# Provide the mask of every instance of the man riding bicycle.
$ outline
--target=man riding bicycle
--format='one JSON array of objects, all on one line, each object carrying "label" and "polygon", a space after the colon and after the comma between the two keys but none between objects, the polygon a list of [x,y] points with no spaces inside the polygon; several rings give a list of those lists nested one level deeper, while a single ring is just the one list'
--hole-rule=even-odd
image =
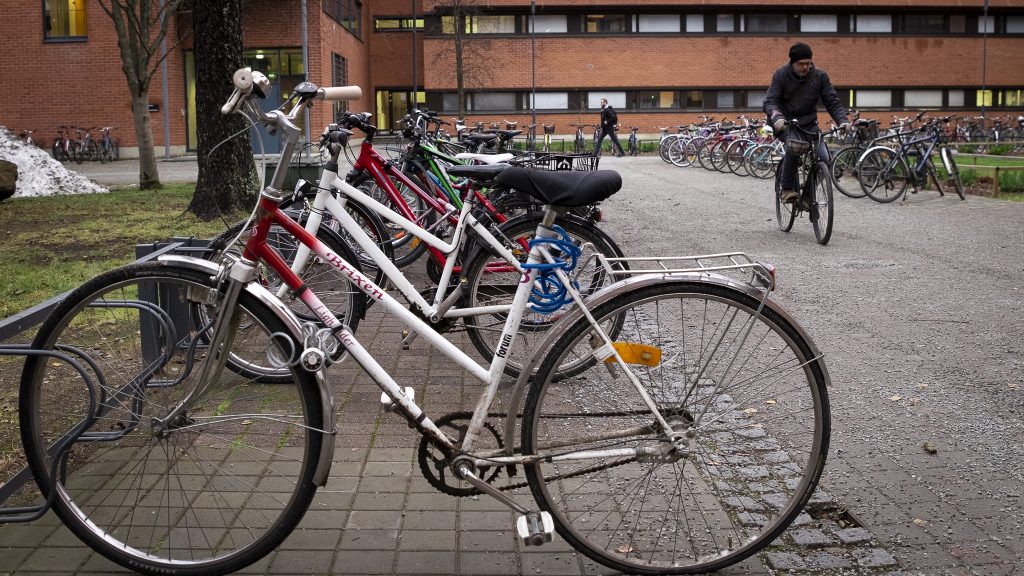
[{"label": "man riding bicycle", "polygon": [[[776,70],[762,107],[777,138],[785,141],[790,139],[803,140],[803,136],[795,130],[787,130],[787,123],[792,120],[796,121],[802,129],[817,133],[817,103],[820,99],[833,120],[842,127],[848,126],[847,114],[826,72],[813,66],[812,49],[805,43],[796,43],[789,50],[789,63]],[[787,152],[783,159],[781,169],[781,201],[787,203],[794,203],[797,198],[796,172],[799,158]],[[829,157],[828,152],[823,141],[818,155],[825,160]]]}]

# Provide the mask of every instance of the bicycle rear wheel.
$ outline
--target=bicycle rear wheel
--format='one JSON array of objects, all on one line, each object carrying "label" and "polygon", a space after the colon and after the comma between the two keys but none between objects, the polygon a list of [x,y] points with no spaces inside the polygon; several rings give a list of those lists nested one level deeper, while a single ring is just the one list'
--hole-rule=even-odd
[{"label": "bicycle rear wheel", "polygon": [[785,203],[781,201],[781,159],[775,171],[775,192],[774,197],[778,227],[784,232],[789,232],[792,228],[795,219],[796,211],[796,207],[795,203]]},{"label": "bicycle rear wheel", "polygon": [[833,155],[831,170],[836,189],[846,196],[853,198],[858,198],[866,196],[857,179],[858,161],[865,149],[859,146],[850,146],[840,150]]},{"label": "bicycle rear wheel", "polygon": [[860,161],[858,179],[864,192],[872,199],[881,203],[889,203],[902,196],[905,192],[910,181],[910,174],[908,166],[902,157],[897,157],[894,151],[885,147],[876,147],[865,152]]},{"label": "bicycle rear wheel", "polygon": [[826,162],[818,161],[814,186],[815,197],[810,212],[810,217],[817,241],[820,245],[826,245],[829,241],[832,233],[834,216],[833,211],[833,203],[832,180]]},{"label": "bicycle rear wheel", "polygon": [[[132,570],[152,574],[219,574],[240,570],[273,550],[297,525],[315,493],[313,475],[318,462],[324,424],[321,398],[313,374],[292,367],[287,383],[269,384],[225,370],[198,396],[188,398],[197,385],[207,351],[189,309],[217,290],[208,273],[150,262],[118,268],[89,281],[66,298],[41,326],[32,347],[62,350],[81,358],[97,387],[90,392],[69,365],[29,357],[25,365],[20,389],[20,426],[29,466],[44,495],[56,489],[54,511],[74,534],[105,557]],[[267,306],[243,291],[239,301],[240,329],[230,350],[248,356],[290,358],[296,345],[288,328]],[[184,402],[188,409],[164,427],[155,423]],[[73,439],[63,456],[53,446],[62,438]],[[49,481],[57,465],[59,481],[54,488]]]},{"label": "bicycle rear wheel", "polygon": [[960,174],[959,169],[953,156],[952,150],[948,147],[942,147],[940,150],[940,157],[947,173],[955,188],[958,195],[961,200],[965,199],[963,186]]},{"label": "bicycle rear wheel", "polygon": [[[825,463],[831,431],[826,372],[818,351],[791,319],[768,304],[758,312],[760,300],[747,293],[700,281],[652,284],[617,296],[590,310],[598,324],[622,323],[614,344],[628,367],[596,360],[592,328],[584,319],[573,323],[549,349],[530,387],[525,404],[522,442],[524,455],[554,456],[524,467],[531,490],[541,509],[551,512],[558,533],[581,554],[627,574],[695,574],[724,568],[754,554],[781,534],[811,497]],[[624,371],[629,369],[672,429],[675,443],[659,425]],[[556,366],[590,359],[585,373],[557,382],[551,378]]]},{"label": "bicycle rear wheel", "polygon": [[781,155],[775,145],[771,144],[761,144],[754,147],[747,156],[746,160],[748,173],[756,177],[762,179],[767,179],[772,178],[775,174],[775,169],[778,163],[781,159]]},{"label": "bicycle rear wheel", "polygon": [[753,141],[746,139],[740,139],[731,143],[725,151],[727,167],[729,171],[739,176],[749,176],[746,166],[745,159],[753,145]]}]

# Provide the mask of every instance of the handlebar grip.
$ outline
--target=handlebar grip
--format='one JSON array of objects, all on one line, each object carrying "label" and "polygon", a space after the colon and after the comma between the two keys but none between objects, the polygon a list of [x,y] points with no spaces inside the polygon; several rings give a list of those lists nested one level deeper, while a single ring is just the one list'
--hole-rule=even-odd
[{"label": "handlebar grip", "polygon": [[237,88],[235,89],[227,102],[222,106],[221,110],[221,114],[224,115],[231,113],[241,96],[241,90]]},{"label": "handlebar grip", "polygon": [[331,101],[345,101],[356,100],[362,97],[362,89],[358,86],[340,86],[338,87],[324,87],[319,89],[318,94],[319,99]]}]

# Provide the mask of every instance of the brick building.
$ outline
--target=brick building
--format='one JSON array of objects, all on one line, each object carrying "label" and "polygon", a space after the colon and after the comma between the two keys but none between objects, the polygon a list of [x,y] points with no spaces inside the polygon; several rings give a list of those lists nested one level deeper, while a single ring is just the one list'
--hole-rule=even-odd
[{"label": "brick building", "polygon": [[[788,45],[800,40],[814,47],[816,64],[829,72],[846,105],[883,120],[902,110],[943,109],[962,115],[1018,115],[1024,108],[1024,0],[857,0],[761,2],[660,0],[637,2],[602,0],[537,0],[532,21],[530,0],[461,0],[469,14],[461,24],[469,120],[530,122],[535,83],[538,123],[556,124],[559,133],[571,132],[570,123],[595,121],[598,100],[605,97],[619,110],[620,122],[655,133],[655,126],[683,123],[699,116],[759,116],[761,100],[773,70],[785,62]],[[276,87],[269,101],[275,104],[305,77],[318,84],[357,84],[364,88],[363,99],[348,104],[349,109],[374,111],[380,127],[392,127],[413,101],[449,116],[457,115],[452,0],[251,0],[246,3],[243,33],[247,64],[268,74]],[[134,139],[128,96],[112,24],[95,0],[8,0],[0,24],[0,37],[8,52],[18,54],[17,64],[4,67],[8,88],[0,94],[0,125],[35,129],[45,143],[57,124],[112,125],[129,155]],[[187,36],[191,15],[182,11],[173,21],[165,69],[156,73],[150,95],[154,143],[178,155],[195,146],[191,43]],[[330,106],[320,106],[310,117],[313,132],[330,120]],[[269,151],[276,144],[265,137]]]}]

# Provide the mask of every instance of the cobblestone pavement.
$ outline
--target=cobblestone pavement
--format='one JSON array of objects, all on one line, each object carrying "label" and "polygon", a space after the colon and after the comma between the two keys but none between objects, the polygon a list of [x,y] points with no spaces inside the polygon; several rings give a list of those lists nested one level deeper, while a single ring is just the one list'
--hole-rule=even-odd
[{"label": "cobblestone pavement", "polygon": [[[628,254],[691,254],[743,250],[780,268],[777,300],[801,322],[825,353],[833,385],[830,391],[833,421],[831,449],[820,488],[805,511],[778,541],[759,555],[718,574],[888,574],[995,575],[1024,574],[1024,496],[1022,400],[1024,373],[1020,339],[1024,318],[1021,286],[1024,279],[1024,205],[971,197],[965,202],[926,191],[887,206],[840,196],[836,200],[836,230],[829,247],[816,245],[808,221],[800,220],[788,235],[776,228],[769,182],[667,166],[656,158],[604,158],[601,166],[622,172],[624,190],[605,203],[606,228]],[[330,378],[342,405],[335,462],[328,485],[319,491],[300,528],[279,549],[243,573],[282,574],[607,574],[559,540],[542,548],[521,548],[512,535],[513,514],[489,498],[454,498],[436,493],[421,476],[415,461],[414,436],[401,418],[381,411],[376,390],[363,375],[345,364],[332,368]],[[0,526],[0,573],[109,573],[124,572],[80,543],[50,515],[32,524]],[[430,414],[472,409],[481,386],[418,341],[406,352],[382,355],[402,384],[416,388],[417,400]],[[398,351],[402,328],[373,309],[357,333],[367,348]],[[452,334],[453,341],[469,350],[465,334]]]}]

